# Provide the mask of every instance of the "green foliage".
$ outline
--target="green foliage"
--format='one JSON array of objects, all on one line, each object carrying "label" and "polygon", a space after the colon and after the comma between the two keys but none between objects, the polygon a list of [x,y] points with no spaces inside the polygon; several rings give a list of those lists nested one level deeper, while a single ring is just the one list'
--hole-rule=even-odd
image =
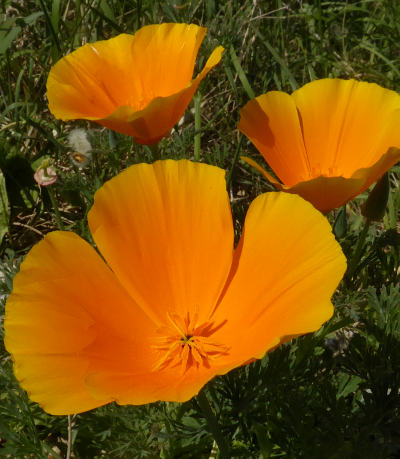
[{"label": "green foliage", "polygon": [[[313,79],[327,77],[355,78],[375,82],[395,90],[400,90],[400,2],[389,0],[330,1],[148,0],[81,0],[74,2],[63,0],[3,1],[0,7],[0,170],[0,229],[0,323],[3,319],[4,305],[23,254],[46,233],[57,228],[56,214],[48,193],[34,182],[33,171],[43,157],[51,158],[59,176],[52,189],[62,225],[90,241],[86,218],[97,188],[130,164],[153,161],[152,151],[123,136],[82,121],[64,123],[54,119],[48,111],[45,95],[48,71],[58,59],[84,43],[135,31],[143,25],[161,22],[192,22],[209,27],[196,64],[197,71],[203,66],[212,49],[219,44],[225,47],[223,60],[200,85],[201,97],[196,99],[172,134],[159,143],[162,158],[195,158],[226,169],[237,239],[250,201],[259,194],[270,189],[269,183],[238,160],[241,153],[258,160],[259,155],[251,144],[235,131],[240,109],[252,96],[271,90],[291,91]],[[334,300],[336,308],[335,317],[316,334],[292,340],[260,360],[212,381],[207,388],[210,405],[236,458],[319,458],[384,459],[400,457],[400,365],[399,214],[400,210],[399,165],[389,173],[390,190],[383,221],[369,227],[351,276],[342,283]],[[20,388],[13,375],[10,358],[0,340],[0,457],[66,457],[69,421],[73,429],[70,440],[75,457],[106,458],[208,458],[215,447],[203,413],[196,400],[181,404],[168,403],[137,407],[110,405],[70,418],[46,415]],[[366,192],[329,218],[347,257],[351,261],[364,224],[360,209],[367,196]],[[92,147],[91,160],[81,169],[72,161],[68,133],[77,126],[87,131]]]},{"label": "green foliage", "polygon": [[376,184],[373,189],[369,194],[368,198],[363,206],[361,210],[363,215],[370,220],[375,221],[379,221],[383,219],[387,205],[388,201],[390,186],[389,182],[388,173],[385,173],[379,180]]},{"label": "green foliage", "polygon": [[7,191],[4,176],[0,169],[0,245],[3,238],[9,229],[9,205]]}]

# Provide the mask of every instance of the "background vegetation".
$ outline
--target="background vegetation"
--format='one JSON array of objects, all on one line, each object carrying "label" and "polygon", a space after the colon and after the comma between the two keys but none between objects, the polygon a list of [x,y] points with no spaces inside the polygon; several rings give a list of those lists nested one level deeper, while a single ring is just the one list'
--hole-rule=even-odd
[{"label": "background vegetation", "polygon": [[[193,103],[171,136],[160,142],[163,158],[194,158],[195,137],[201,141],[201,160],[225,168],[232,180],[229,188],[238,234],[250,200],[270,187],[264,179],[239,161],[233,169],[235,153],[242,152],[260,161],[260,156],[246,139],[240,142],[236,127],[240,108],[253,96],[274,89],[290,91],[314,79],[326,77],[354,78],[375,82],[393,90],[400,90],[400,3],[396,0],[325,1],[277,0],[2,0],[0,15],[0,185],[1,290],[0,325],[6,297],[12,288],[12,280],[24,255],[44,234],[61,226],[90,240],[86,219],[96,188],[130,164],[153,160],[150,149],[132,143],[131,139],[82,121],[63,123],[54,119],[48,111],[45,93],[48,70],[57,60],[85,42],[108,38],[123,32],[132,33],[145,24],[164,22],[187,22],[209,27],[196,64],[199,69],[217,44],[225,46],[223,62],[204,80],[194,101],[201,108],[200,129],[195,130]],[[390,196],[383,221],[370,227],[355,274],[342,283],[335,297],[336,316],[316,334],[300,338],[268,354],[263,360],[238,369],[209,383],[209,395],[224,434],[232,443],[234,458],[400,458],[400,367],[399,210],[400,206],[399,169],[396,165],[390,173]],[[193,458],[212,457],[213,441],[199,406],[195,400],[183,404],[161,403],[140,407],[110,405],[72,418],[49,416],[27,398],[13,376],[10,358],[0,339],[0,457],[31,457],[130,458],[134,457]],[[366,198],[366,193],[329,217],[346,254],[350,260],[364,223],[359,208]],[[87,128],[94,152],[90,163],[80,170],[72,161],[66,135],[75,127]],[[32,175],[44,158],[50,158],[60,178],[52,188],[39,188]],[[52,198],[56,199],[57,216]]]}]

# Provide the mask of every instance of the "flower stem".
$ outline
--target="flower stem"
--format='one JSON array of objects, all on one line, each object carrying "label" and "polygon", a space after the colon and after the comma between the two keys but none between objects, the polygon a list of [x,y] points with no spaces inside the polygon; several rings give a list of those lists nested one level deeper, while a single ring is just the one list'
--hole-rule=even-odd
[{"label": "flower stem", "polygon": [[57,225],[60,230],[65,230],[64,224],[62,222],[61,216],[52,187],[48,185],[47,190],[55,213],[55,217]]},{"label": "flower stem", "polygon": [[219,451],[221,459],[229,459],[230,457],[229,446],[221,431],[219,426],[218,421],[212,409],[205,393],[204,388],[197,396],[197,401],[206,420],[208,428],[218,446]]},{"label": "flower stem", "polygon": [[194,144],[194,161],[200,161],[201,139],[201,113],[200,109],[201,101],[201,95],[198,91],[198,94],[194,98],[194,123],[195,127]]},{"label": "flower stem", "polygon": [[356,248],[352,257],[349,263],[346,275],[347,279],[350,280],[354,274],[361,257],[366,237],[367,236],[371,221],[368,219],[366,219],[363,229],[359,237]]},{"label": "flower stem", "polygon": [[67,448],[66,459],[70,459],[71,457],[72,451],[73,431],[73,417],[70,415],[67,416],[68,424],[68,433]]},{"label": "flower stem", "polygon": [[231,168],[227,176],[226,183],[227,181],[227,188],[228,192],[229,192],[233,176],[234,170],[238,161],[240,155],[241,147],[243,142],[244,136],[240,134],[240,139],[238,143],[237,147],[233,160]]}]

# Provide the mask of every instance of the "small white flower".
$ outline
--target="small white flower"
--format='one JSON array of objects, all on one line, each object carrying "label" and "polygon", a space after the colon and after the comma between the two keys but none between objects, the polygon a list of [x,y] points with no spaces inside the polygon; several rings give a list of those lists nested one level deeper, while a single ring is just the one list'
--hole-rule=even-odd
[{"label": "small white flower", "polygon": [[87,155],[91,151],[92,147],[87,137],[87,132],[83,129],[78,128],[71,131],[68,136],[68,142],[71,148],[79,153],[83,155]]},{"label": "small white flower", "polygon": [[49,186],[53,184],[57,181],[57,173],[54,168],[50,166],[48,162],[42,164],[34,174],[34,179],[38,184],[39,185],[44,187]]},{"label": "small white flower", "polygon": [[90,152],[92,148],[90,143],[87,137],[87,132],[83,129],[78,128],[71,131],[68,136],[68,142],[70,146],[74,151],[70,153],[70,159],[77,167],[82,168],[86,166],[92,156]]}]

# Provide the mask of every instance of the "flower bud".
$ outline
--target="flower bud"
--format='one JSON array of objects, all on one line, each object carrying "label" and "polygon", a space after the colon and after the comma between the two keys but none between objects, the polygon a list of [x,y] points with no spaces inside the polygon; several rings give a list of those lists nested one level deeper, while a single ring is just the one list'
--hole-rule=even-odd
[{"label": "flower bud", "polygon": [[387,205],[390,187],[388,173],[385,173],[376,184],[372,191],[370,193],[367,200],[362,207],[361,211],[364,216],[368,219],[374,221],[378,221],[382,220],[385,213],[385,210]]},{"label": "flower bud", "polygon": [[40,186],[47,186],[51,185],[55,183],[57,179],[57,174],[54,168],[50,166],[50,163],[49,159],[45,159],[38,168],[34,174],[34,179],[38,184]]}]

